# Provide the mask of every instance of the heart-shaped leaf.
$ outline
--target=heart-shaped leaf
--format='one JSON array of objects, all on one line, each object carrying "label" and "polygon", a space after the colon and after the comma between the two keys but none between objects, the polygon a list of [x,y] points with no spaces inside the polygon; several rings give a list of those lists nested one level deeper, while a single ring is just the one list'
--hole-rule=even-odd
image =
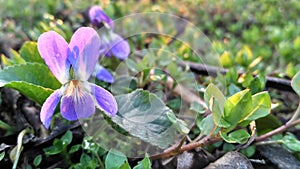
[{"label": "heart-shaped leaf", "polygon": [[172,110],[171,110],[155,95],[143,90],[139,89],[132,92],[132,93],[116,96],[116,102],[117,100],[119,110],[116,116],[112,117],[111,120],[116,124],[126,131],[131,135],[151,144],[158,147],[165,148],[173,142],[174,135],[175,133],[171,123],[167,117],[167,113],[173,114]]},{"label": "heart-shaped leaf", "polygon": [[34,100],[40,104],[42,104],[47,97],[54,91],[52,90],[60,87],[60,83],[57,80],[52,74],[48,68],[48,67],[43,64],[37,63],[26,63],[24,64],[20,64],[7,67],[0,71],[0,87],[9,87],[17,90],[28,97]]}]

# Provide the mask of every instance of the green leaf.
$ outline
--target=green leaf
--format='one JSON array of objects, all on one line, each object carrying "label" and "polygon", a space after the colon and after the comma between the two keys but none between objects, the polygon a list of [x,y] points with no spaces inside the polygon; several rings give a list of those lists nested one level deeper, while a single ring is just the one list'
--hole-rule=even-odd
[{"label": "green leaf", "polygon": [[248,115],[252,107],[252,101],[251,94],[248,88],[244,90],[235,94],[227,99],[225,103],[224,110],[224,119],[232,125],[231,128],[235,128],[236,125],[243,119]]},{"label": "green leaf", "polygon": [[226,142],[230,143],[234,143],[245,144],[247,141],[249,137],[250,139],[250,134],[246,131],[242,129],[241,129],[234,131],[230,133],[227,136],[227,133],[222,131],[221,130],[220,135]]},{"label": "green leaf", "polygon": [[111,90],[113,94],[117,95],[122,94],[129,93],[136,89],[137,87],[137,78],[128,76],[120,76],[122,77],[118,77],[111,86]]},{"label": "green leaf", "polygon": [[[241,48],[240,52],[239,50],[236,57],[235,58],[235,62],[239,63],[240,65],[247,66],[250,64],[252,57],[252,53],[251,49],[247,46],[244,46],[242,50]],[[248,36],[251,37],[253,36]],[[252,38],[247,38],[250,39]]]},{"label": "green leaf", "polygon": [[231,67],[233,64],[233,62],[230,56],[229,52],[226,51],[221,55],[220,60],[221,62],[224,67],[227,68]]},{"label": "green leaf", "polygon": [[71,131],[69,129],[61,138],[61,142],[62,140],[64,144],[68,145],[72,142],[73,136]]},{"label": "green leaf", "polygon": [[6,56],[2,55],[1,56],[1,60],[4,66],[11,66],[15,64],[24,64],[25,62],[23,58],[22,58],[18,52],[12,49],[10,49],[11,57],[12,58],[7,58]]},{"label": "green leaf", "polygon": [[240,152],[245,155],[245,156],[249,158],[253,156],[254,155],[256,150],[256,146],[254,145],[252,145],[246,148],[241,150]]},{"label": "green leaf", "polygon": [[44,151],[46,155],[53,155],[58,154],[62,152],[66,151],[67,147],[72,141],[73,135],[72,137],[72,133],[69,129],[60,139],[55,139],[53,142],[53,146],[45,148]]},{"label": "green leaf", "polygon": [[179,72],[178,67],[176,63],[174,62],[172,62],[167,65],[167,69],[171,76],[176,79],[180,74],[180,70]]},{"label": "green leaf", "polygon": [[5,155],[5,151],[2,151],[0,154],[0,161],[2,161],[2,159],[3,159]]},{"label": "green leaf", "polygon": [[151,162],[148,155],[147,154],[143,160],[138,162],[138,164],[132,169],[151,169]]},{"label": "green leaf", "polygon": [[111,120],[120,127],[131,135],[139,138],[153,145],[158,146],[162,148],[166,148],[169,144],[173,142],[174,132],[172,125],[167,116],[167,112],[173,113],[157,96],[146,91],[139,89],[131,93],[122,95],[116,96],[116,102],[117,100],[119,110],[116,116],[112,117]]},{"label": "green leaf", "polygon": [[227,152],[234,151],[235,150],[235,146],[233,144],[225,142],[223,145],[222,150],[223,151]]},{"label": "green leaf", "polygon": [[231,83],[228,88],[229,96],[231,96],[238,92],[242,91],[241,90],[239,87],[232,83]]},{"label": "green leaf", "polygon": [[37,63],[24,63],[26,64],[21,64],[7,67],[4,69],[0,71],[0,85],[1,87],[11,82],[25,82],[44,87],[46,88],[55,89],[59,88],[61,85],[57,80],[52,74],[46,65]]},{"label": "green leaf", "polygon": [[275,129],[281,126],[282,124],[280,120],[275,116],[271,113],[265,117],[257,119],[255,122],[256,123],[257,135],[261,135],[273,130],[274,129]]},{"label": "green leaf", "polygon": [[136,62],[133,60],[129,58],[128,59],[127,58],[125,62],[127,66],[132,72],[139,72],[140,70],[137,66]]},{"label": "green leaf", "polygon": [[230,124],[229,124],[222,118],[224,113],[224,106],[226,99],[222,92],[215,86],[216,85],[211,84],[206,88],[206,90],[204,94],[204,99],[207,105],[209,105],[209,109],[212,111],[214,123],[218,126],[221,127],[229,127]]},{"label": "green leaf", "polygon": [[98,144],[94,142],[92,137],[90,136],[85,136],[83,141],[81,145],[82,149],[86,151],[86,152],[98,154],[100,156],[101,156],[107,153],[107,151]]},{"label": "green leaf", "polygon": [[199,126],[198,126],[201,131],[201,135],[207,135],[213,130],[214,126],[214,122],[211,114],[209,115],[202,120]]},{"label": "green leaf", "polygon": [[137,63],[137,70],[142,70],[150,68],[149,67],[150,62],[149,59],[151,58],[150,55],[146,55],[146,57],[145,55],[141,61]]},{"label": "green leaf", "polygon": [[43,149],[44,153],[45,151],[46,156],[53,155],[55,155],[61,153],[63,149],[62,142],[61,140],[57,139],[55,139],[60,141],[56,141],[55,146],[54,145]]},{"label": "green leaf", "polygon": [[1,54],[1,61],[4,67],[5,66],[12,66],[13,65],[12,61],[3,54]]},{"label": "green leaf", "polygon": [[215,97],[216,99],[216,101],[217,99],[219,103],[224,105],[226,99],[222,92],[221,92],[219,88],[218,88],[213,84],[211,83],[206,89],[204,95],[204,99],[207,105],[209,105],[209,102],[212,97]]},{"label": "green leaf", "polygon": [[27,62],[33,62],[44,63],[44,62],[39,53],[37,48],[37,44],[36,42],[28,41],[26,42],[25,42],[20,50],[20,54],[23,59]]},{"label": "green leaf", "polygon": [[172,99],[167,102],[167,106],[173,110],[180,110],[180,109],[182,105],[182,101],[180,97],[175,97],[177,98]]},{"label": "green leaf", "polygon": [[285,146],[289,149],[295,152],[300,152],[300,142],[293,134],[289,133],[288,133],[283,137],[282,141],[284,145]]},{"label": "green leaf", "polygon": [[257,93],[261,91],[265,88],[265,82],[266,84],[265,76],[264,76],[260,74],[256,76],[251,82],[249,86],[250,90],[252,93],[253,94]]},{"label": "green leaf", "polygon": [[[115,169],[126,168],[130,168],[129,163],[128,165],[127,157],[122,153],[116,150],[113,149],[109,151],[105,159],[105,168],[108,169]],[[125,163],[125,167],[124,165]]]},{"label": "green leaf", "polygon": [[53,89],[58,89],[61,85],[57,80],[51,73],[47,66],[43,64],[35,63],[28,63],[24,64],[21,64],[7,67],[0,71],[0,87],[9,87],[15,89],[34,100],[40,104],[42,104],[47,97],[53,92]]},{"label": "green leaf", "polygon": [[80,160],[81,164],[85,166],[89,165],[89,162],[92,161],[91,157],[85,153],[84,152],[81,156]]},{"label": "green leaf", "polygon": [[248,115],[244,120],[252,121],[266,116],[270,113],[271,109],[271,99],[268,93],[269,92],[261,92],[252,96],[252,109],[250,113]]},{"label": "green leaf", "polygon": [[[213,118],[214,122],[218,127],[222,127],[227,128],[231,126],[230,122],[229,124],[225,119],[224,121],[223,114],[222,115],[218,113],[214,113],[217,112],[218,112],[216,108],[214,108],[219,106],[217,102],[216,102],[214,97],[212,97],[210,101],[210,109],[215,110],[212,113]],[[225,110],[221,110],[222,112]]]},{"label": "green leaf", "polygon": [[140,72],[142,76],[141,75],[142,79],[141,77],[142,81],[141,82],[139,78],[139,83],[142,83],[140,82],[144,83],[150,80],[150,74],[151,76],[150,72],[151,74],[151,68],[146,68],[142,70],[140,71],[142,72]]},{"label": "green leaf", "polygon": [[286,67],[286,69],[285,73],[286,73],[288,77],[293,78],[296,74],[299,69],[300,71],[300,64],[295,64],[294,62],[290,62]]},{"label": "green leaf", "polygon": [[10,49],[10,51],[13,56],[12,55],[13,58],[12,59],[14,64],[22,64],[26,62],[24,60],[18,52],[12,49]]},{"label": "green leaf", "polygon": [[42,155],[39,155],[35,157],[33,163],[36,168],[41,162],[42,160]]},{"label": "green leaf", "polygon": [[161,67],[164,67],[168,65],[173,62],[174,62],[171,57],[167,54],[166,55],[163,51],[162,54],[159,56],[158,63]]},{"label": "green leaf", "polygon": [[166,114],[168,118],[178,131],[179,131],[184,134],[188,134],[190,130],[188,127],[188,125],[182,120],[177,118],[173,112],[169,111],[167,112],[166,113]]},{"label": "green leaf", "polygon": [[193,102],[192,103],[190,107],[190,110],[192,110],[198,113],[203,114],[205,113],[205,111],[202,105],[199,103],[195,101]]},{"label": "green leaf", "polygon": [[248,72],[244,75],[242,85],[244,87],[248,87],[250,85],[254,78],[253,77],[251,73],[252,72]]},{"label": "green leaf", "polygon": [[166,72],[162,71],[161,69],[155,68],[153,70],[153,74],[150,75],[150,79],[154,81],[165,81],[167,80],[167,76]]},{"label": "green leaf", "polygon": [[27,168],[25,169],[33,169],[31,165],[29,164],[30,165],[26,166]]},{"label": "green leaf", "polygon": [[300,96],[300,70],[293,78],[291,82],[291,85],[295,92]]},{"label": "green leaf", "polygon": [[84,153],[83,152],[80,158],[80,165],[77,167],[81,169],[83,168],[86,169],[94,168],[98,168],[97,167],[96,159],[92,159],[88,154]]},{"label": "green leaf", "polygon": [[227,72],[225,76],[226,76],[227,83],[236,83],[237,80],[239,75],[235,67],[231,68],[230,68],[228,72]]},{"label": "green leaf", "polygon": [[10,82],[3,87],[5,87],[12,88],[19,91],[20,92],[26,96],[30,98],[35,101],[41,105],[44,103],[44,102],[54,90],[31,84],[32,83],[23,82],[19,82],[15,81],[17,82]]},{"label": "green leaf", "polygon": [[74,145],[70,148],[69,153],[71,154],[77,151],[81,148],[81,146],[79,143],[78,145]]}]

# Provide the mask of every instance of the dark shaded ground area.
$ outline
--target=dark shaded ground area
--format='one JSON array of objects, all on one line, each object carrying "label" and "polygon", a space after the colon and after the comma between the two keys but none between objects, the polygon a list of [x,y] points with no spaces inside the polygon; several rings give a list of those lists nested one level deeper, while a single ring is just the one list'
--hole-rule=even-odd
[{"label": "dark shaded ground area", "polygon": [[[68,125],[57,121],[57,127],[49,134],[40,123],[39,116],[40,106],[13,89],[1,88],[1,94],[0,119],[11,127],[11,131],[0,129],[0,137],[1,143],[0,150],[5,150],[6,154],[9,154],[14,146],[16,146],[18,133],[23,129],[27,127],[32,129],[33,133],[25,136],[23,140],[24,146],[19,163],[24,165],[28,164],[32,164],[33,159],[39,154],[43,154],[43,163],[39,166],[42,168],[67,167],[63,157],[58,155],[46,157],[43,151],[44,148],[51,146],[55,138],[59,138],[68,130],[72,131],[74,139],[70,146],[77,144],[81,144],[84,136],[84,133],[79,123],[75,123],[72,125]],[[258,146],[255,155],[249,159],[245,158],[240,159],[248,159],[243,162],[234,160],[238,160],[241,158],[234,158],[233,162],[238,163],[251,163],[254,168],[286,168],[289,164],[290,168],[296,168],[299,166],[299,162],[291,153],[279,146]],[[209,163],[215,161],[226,153],[220,148],[215,149],[213,152],[209,152],[203,149],[199,148],[169,159],[153,161],[153,168],[201,168],[206,167]],[[295,100],[299,99],[295,94],[288,92],[272,91],[280,96],[284,103],[286,108],[279,112],[274,113],[284,123],[289,119],[293,112],[290,108],[293,104]],[[11,168],[12,164],[6,155],[5,157],[0,163],[3,168]],[[221,165],[220,162],[216,162],[207,168],[225,168],[232,168],[232,166]],[[78,151],[71,156],[71,159],[73,163],[79,162],[81,151]],[[129,162],[134,165],[141,159],[129,159]],[[293,128],[288,131],[292,132],[299,137],[299,131]],[[221,160],[226,159],[232,161],[231,157],[224,156]]]}]

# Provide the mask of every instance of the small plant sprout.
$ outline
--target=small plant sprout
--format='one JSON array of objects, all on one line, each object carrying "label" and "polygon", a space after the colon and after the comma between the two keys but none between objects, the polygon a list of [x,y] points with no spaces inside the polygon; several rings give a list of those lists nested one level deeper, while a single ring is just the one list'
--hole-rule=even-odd
[{"label": "small plant sprout", "polygon": [[51,120],[58,102],[61,100],[60,108],[61,116],[70,121],[82,118],[87,118],[95,112],[95,105],[112,116],[114,116],[118,110],[116,101],[112,94],[103,88],[91,83],[87,81],[94,70],[94,69],[99,57],[100,39],[97,33],[94,29],[86,27],[80,27],[74,34],[71,39],[69,45],[62,36],[55,32],[51,31],[42,34],[38,39],[38,51],[53,74],[62,85],[60,89],[55,90],[46,100],[42,106],[41,111],[40,118],[43,124],[47,128],[49,128]]}]

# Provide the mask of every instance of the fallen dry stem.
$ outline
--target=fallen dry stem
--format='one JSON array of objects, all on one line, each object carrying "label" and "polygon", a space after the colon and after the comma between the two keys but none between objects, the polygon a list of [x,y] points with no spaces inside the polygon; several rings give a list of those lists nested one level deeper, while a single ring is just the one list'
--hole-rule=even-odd
[{"label": "fallen dry stem", "polygon": [[281,133],[292,127],[296,126],[296,125],[300,124],[300,119],[299,119],[297,120],[296,120],[290,123],[286,124],[285,124],[282,126],[263,135],[260,136],[255,139],[256,142],[262,141],[270,137],[279,133]]},{"label": "fallen dry stem", "polygon": [[172,148],[168,149],[162,153],[151,156],[151,160],[167,158],[173,156],[174,156],[183,152],[186,151],[194,149],[198,147],[201,147],[215,143],[222,140],[221,138],[213,138],[209,135],[199,141],[194,143],[190,143],[186,145],[184,145],[179,149],[178,150],[178,146],[173,146]]},{"label": "fallen dry stem", "polygon": [[296,125],[300,124],[300,119],[297,119],[300,113],[300,102],[298,106],[298,107],[294,115],[290,121],[289,121],[285,124],[276,129],[269,132],[256,138],[255,141],[257,142],[262,141],[270,137],[279,133],[281,133],[292,127],[296,126]]}]

